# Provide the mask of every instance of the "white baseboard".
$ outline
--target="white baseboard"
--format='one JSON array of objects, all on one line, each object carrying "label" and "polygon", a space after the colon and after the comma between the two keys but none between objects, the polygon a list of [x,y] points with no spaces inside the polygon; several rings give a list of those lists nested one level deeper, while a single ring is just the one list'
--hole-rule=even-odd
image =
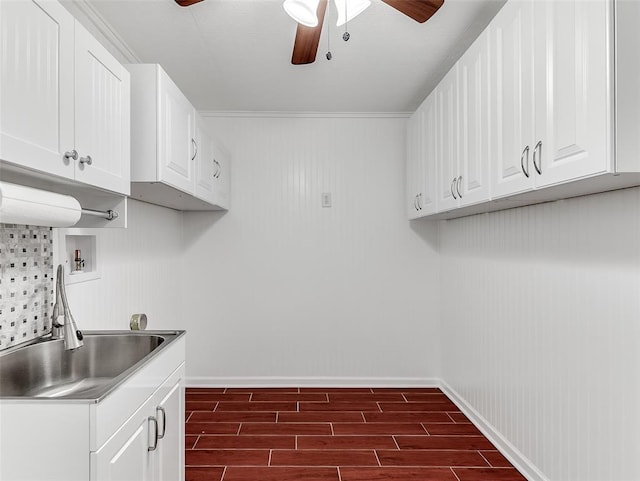
[{"label": "white baseboard", "polygon": [[481,415],[460,395],[450,386],[445,382],[441,380],[439,387],[460,409],[472,422],[496,447],[523,476],[529,481],[549,481],[549,479],[527,458],[492,425]]},{"label": "white baseboard", "polygon": [[369,377],[201,377],[195,376],[186,378],[186,387],[245,387],[249,388],[292,387],[406,387],[439,387],[441,383],[438,378],[399,378]]}]

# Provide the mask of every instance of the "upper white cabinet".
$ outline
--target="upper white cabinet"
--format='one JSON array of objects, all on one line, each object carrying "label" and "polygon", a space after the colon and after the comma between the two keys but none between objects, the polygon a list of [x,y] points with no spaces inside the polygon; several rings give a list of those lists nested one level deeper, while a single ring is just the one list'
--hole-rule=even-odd
[{"label": "upper white cabinet", "polygon": [[460,60],[458,78],[459,85],[458,102],[459,107],[458,138],[458,178],[455,191],[458,195],[458,206],[464,206],[471,205],[488,200],[490,196],[491,165],[489,161],[490,151],[490,112],[491,98],[490,89],[491,81],[489,65],[489,38],[485,31],[467,51]]},{"label": "upper white cabinet", "polygon": [[195,175],[196,181],[195,193],[196,197],[218,206],[223,209],[228,209],[229,201],[229,154],[221,144],[212,140],[207,136],[203,127],[203,120],[198,116],[196,116],[196,144],[199,150],[196,155],[196,171]]},{"label": "upper white cabinet", "polygon": [[75,64],[75,148],[79,155],[75,176],[76,180],[112,191],[129,194],[130,190],[130,76],[127,70],[76,21]]},{"label": "upper white cabinet", "polygon": [[640,184],[640,91],[640,63],[638,59],[640,20],[640,2],[632,0],[567,0],[559,1],[509,0],[485,30],[436,88],[438,121],[435,127],[438,163],[437,216],[448,218],[632,186]]},{"label": "upper white cabinet", "polygon": [[429,96],[411,117],[407,120],[407,134],[406,141],[407,157],[406,174],[407,210],[409,219],[416,219],[436,212],[436,132],[434,128],[437,122],[436,109],[436,95]]},{"label": "upper white cabinet", "polygon": [[498,107],[493,121],[496,127],[494,140],[495,168],[493,197],[501,197],[608,171],[609,158],[607,149],[608,111],[609,46],[607,31],[610,6],[606,1],[567,1],[558,2],[509,1],[499,13],[491,26],[493,68],[496,76],[493,93]]},{"label": "upper white cabinet", "polygon": [[489,26],[489,34],[491,38],[491,64],[493,80],[492,98],[493,102],[492,120],[493,134],[491,148],[493,162],[492,194],[494,198],[525,191],[533,188],[532,177],[531,157],[535,135],[533,130],[534,118],[533,75],[533,40],[532,36],[533,20],[532,14],[533,4],[529,1],[508,1]]},{"label": "upper white cabinet", "polygon": [[613,50],[607,33],[612,23],[610,4],[604,1],[564,1],[556,2],[534,2],[534,25],[535,137],[531,140],[533,172],[537,186],[545,186],[613,170],[612,159],[609,149],[611,126],[609,81],[612,67],[610,63]]},{"label": "upper white cabinet", "polygon": [[[195,160],[198,155],[198,145],[196,140],[195,111],[188,100],[166,73],[158,67],[158,75],[157,80],[159,101],[158,114],[157,147],[158,163],[156,172],[150,172],[147,178],[152,179],[154,174],[157,179],[189,193],[194,193],[196,168]],[[134,165],[134,181],[142,180],[135,174],[139,167],[152,168],[154,164],[135,158]],[[135,136],[132,149],[136,152],[141,141],[145,140],[143,136]],[[134,123],[138,113],[137,94],[137,89],[134,93]],[[135,124],[136,134],[139,125]]]},{"label": "upper white cabinet", "polygon": [[448,73],[436,88],[438,122],[430,128],[436,132],[437,138],[438,180],[438,211],[442,212],[463,206],[471,205],[488,200],[490,195],[489,132],[489,87],[490,83],[488,57],[489,47],[487,35],[483,34]]},{"label": "upper white cabinet", "polygon": [[457,206],[460,193],[459,166],[459,107],[458,94],[459,88],[458,65],[456,64],[443,79],[436,89],[436,103],[438,124],[437,133],[437,168],[439,173],[438,178],[437,200],[438,210],[443,211],[451,209]]},{"label": "upper white cabinet", "polygon": [[132,89],[131,100],[132,104],[131,115],[132,135],[131,148],[133,161],[131,167],[132,197],[149,202],[181,210],[219,210],[228,208],[229,176],[229,158],[219,153],[223,149],[207,135],[202,120],[188,100],[162,68],[155,64],[129,64],[128,68],[131,74]]},{"label": "upper white cabinet", "polygon": [[1,31],[0,66],[0,159],[12,165],[73,180],[113,192],[128,194],[130,182],[129,106],[129,74],[58,2],[38,0],[0,2]]}]

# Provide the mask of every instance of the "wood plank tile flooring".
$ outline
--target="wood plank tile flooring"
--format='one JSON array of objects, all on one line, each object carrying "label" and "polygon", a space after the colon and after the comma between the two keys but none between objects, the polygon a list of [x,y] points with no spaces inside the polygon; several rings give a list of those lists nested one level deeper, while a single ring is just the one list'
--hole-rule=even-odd
[{"label": "wood plank tile flooring", "polygon": [[435,388],[354,388],[350,389],[296,388],[246,389],[232,388],[208,389],[188,388],[186,395],[186,481],[515,481],[526,481],[441,391]]}]

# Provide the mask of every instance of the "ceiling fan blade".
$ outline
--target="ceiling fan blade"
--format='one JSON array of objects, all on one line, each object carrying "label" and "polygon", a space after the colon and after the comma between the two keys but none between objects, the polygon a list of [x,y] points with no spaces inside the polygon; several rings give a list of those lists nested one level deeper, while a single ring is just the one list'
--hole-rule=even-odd
[{"label": "ceiling fan blade", "polygon": [[175,0],[177,4],[183,7],[186,7],[204,0]]},{"label": "ceiling fan blade", "polygon": [[385,3],[418,22],[423,23],[431,17],[443,4],[445,0],[381,0]]},{"label": "ceiling fan blade", "polygon": [[328,0],[320,0],[317,11],[318,23],[317,27],[307,27],[298,23],[291,61],[293,65],[309,64],[315,61],[326,10],[328,4]]}]

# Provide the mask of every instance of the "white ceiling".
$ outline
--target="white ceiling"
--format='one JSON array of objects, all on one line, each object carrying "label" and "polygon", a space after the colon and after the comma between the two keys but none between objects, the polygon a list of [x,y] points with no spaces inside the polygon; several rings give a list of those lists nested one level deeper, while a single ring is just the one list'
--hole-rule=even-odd
[{"label": "white ceiling", "polygon": [[[343,27],[334,26],[337,16],[333,2],[327,15],[331,23],[329,36],[325,23],[316,62],[309,65],[295,66],[289,63],[297,24],[283,11],[282,0],[207,0],[189,7],[180,7],[172,0],[84,0],[128,47],[140,62],[161,64],[199,111],[351,112],[409,112],[414,110],[499,10],[506,0],[447,0],[438,12],[424,24],[419,24],[378,0],[372,0],[372,6],[347,25],[352,38],[347,43],[342,40]],[[331,43],[332,61],[325,60],[328,39]]]}]

